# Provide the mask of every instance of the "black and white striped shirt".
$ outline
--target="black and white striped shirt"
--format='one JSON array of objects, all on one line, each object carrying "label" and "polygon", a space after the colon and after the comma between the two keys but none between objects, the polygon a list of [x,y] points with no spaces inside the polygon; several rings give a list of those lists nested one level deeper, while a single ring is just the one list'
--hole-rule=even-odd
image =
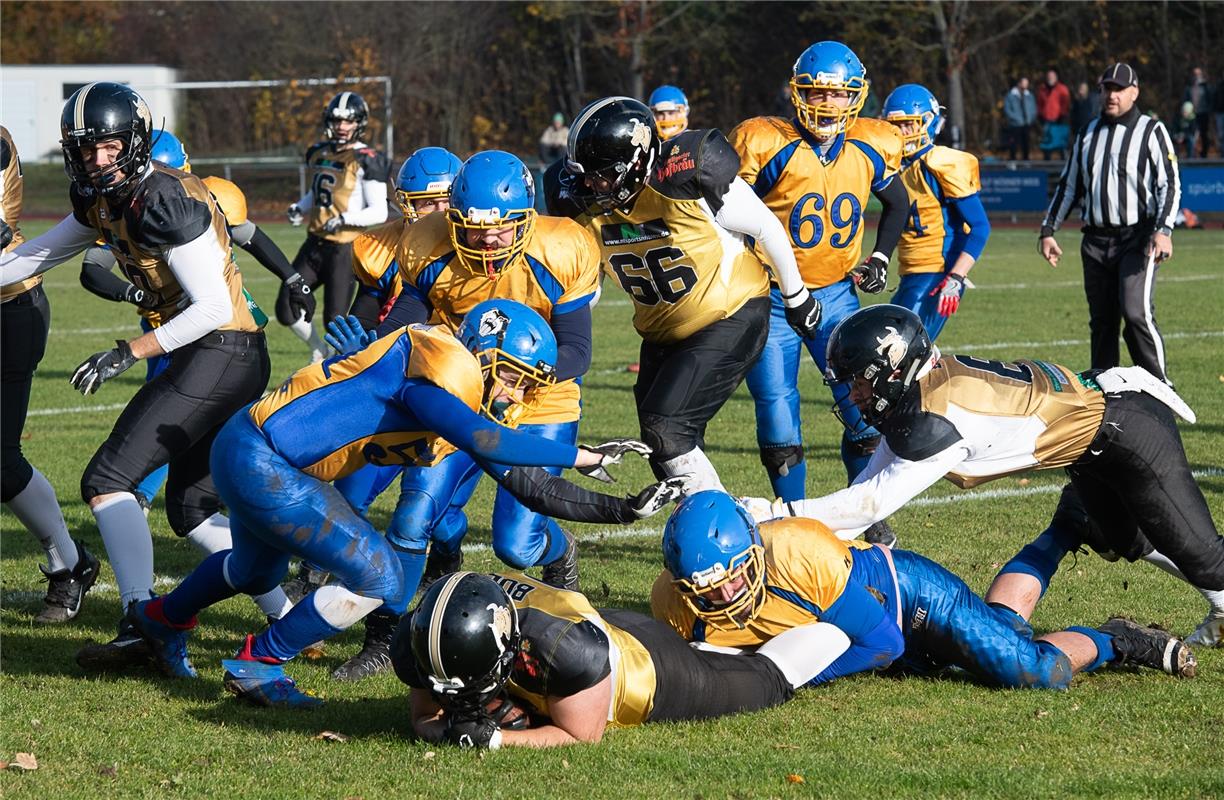
[{"label": "black and white striped shirt", "polygon": [[1058,228],[1076,203],[1082,202],[1082,218],[1086,225],[1103,228],[1120,228],[1138,225],[1172,228],[1179,208],[1181,190],[1175,152],[1167,131],[1161,122],[1134,109],[1114,121],[1102,116],[1090,122],[1077,137],[1042,225],[1044,236]]}]

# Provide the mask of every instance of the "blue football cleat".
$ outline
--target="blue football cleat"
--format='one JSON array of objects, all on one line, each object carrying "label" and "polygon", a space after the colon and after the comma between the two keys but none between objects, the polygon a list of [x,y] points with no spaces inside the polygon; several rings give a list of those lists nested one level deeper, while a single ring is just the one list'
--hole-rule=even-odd
[{"label": "blue football cleat", "polygon": [[239,698],[259,706],[306,709],[321,706],[324,701],[316,696],[298,689],[294,680],[284,672],[283,665],[236,659],[223,660],[225,690]]},{"label": "blue football cleat", "polygon": [[157,620],[149,612],[149,605],[157,602],[159,611],[161,598],[137,602],[128,608],[127,620],[149,647],[149,658],[154,665],[167,676],[182,678],[197,678],[198,674],[189,659],[187,649],[188,632],[194,627],[194,619],[189,627],[177,628]]}]

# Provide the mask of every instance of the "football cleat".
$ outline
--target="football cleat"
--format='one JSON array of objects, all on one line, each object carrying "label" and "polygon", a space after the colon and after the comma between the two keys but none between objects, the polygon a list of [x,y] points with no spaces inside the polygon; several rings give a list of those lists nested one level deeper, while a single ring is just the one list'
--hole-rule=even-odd
[{"label": "football cleat", "polygon": [[1221,647],[1224,642],[1224,611],[1212,610],[1192,634],[1185,639],[1185,643],[1197,647]]},{"label": "football cleat", "polygon": [[129,607],[125,619],[140,635],[148,646],[151,663],[168,677],[195,678],[199,675],[188,658],[187,643],[189,632],[197,624],[194,618],[185,626],[175,626],[165,619],[161,609],[162,597],[139,602]]},{"label": "football cleat", "polygon": [[40,563],[39,567],[48,581],[48,586],[43,609],[33,620],[38,623],[49,624],[62,623],[71,620],[78,614],[85,595],[96,581],[99,573],[100,563],[84,546],[79,540],[73,540],[77,547],[78,561],[74,568],[48,572]]},{"label": "football cleat", "polygon": [[1172,634],[1154,626],[1144,627],[1133,621],[1115,616],[1097,629],[1112,636],[1115,655],[1114,664],[1143,666],[1161,670],[1176,677],[1191,678],[1196,675],[1197,663],[1191,648]]},{"label": "football cleat", "polygon": [[117,636],[108,642],[102,643],[90,643],[79,650],[76,655],[76,662],[84,671],[127,671],[136,666],[147,665],[152,657],[149,646],[125,616],[120,622]]},{"label": "football cleat", "polygon": [[337,680],[355,681],[384,671],[391,667],[390,650],[391,642],[400,617],[389,612],[375,611],[365,617],[365,638],[362,650],[333,671],[332,677]]},{"label": "football cleat", "polygon": [[864,540],[869,543],[876,544],[892,549],[896,546],[897,536],[887,521],[883,520],[870,526],[864,533]]},{"label": "football cleat", "polygon": [[236,697],[258,706],[305,709],[318,707],[323,704],[323,700],[299,689],[293,679],[284,672],[283,664],[271,659],[265,661],[251,655],[253,636],[248,635],[235,659],[222,660],[222,666],[225,671],[223,681],[225,689]]},{"label": "football cleat", "polygon": [[568,531],[562,531],[567,541],[567,546],[562,556],[554,561],[543,566],[541,581],[560,590],[579,591],[579,577],[576,544],[573,536]]},{"label": "football cleat", "polygon": [[447,552],[443,550],[435,544],[430,548],[420,586],[422,592],[427,591],[432,584],[445,575],[460,571],[463,565],[463,555],[462,550],[457,550],[453,553]]}]

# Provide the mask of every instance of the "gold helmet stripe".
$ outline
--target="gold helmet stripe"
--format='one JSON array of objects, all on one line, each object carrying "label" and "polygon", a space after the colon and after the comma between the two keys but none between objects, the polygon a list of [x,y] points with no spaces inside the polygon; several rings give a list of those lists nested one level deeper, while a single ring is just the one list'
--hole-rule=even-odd
[{"label": "gold helmet stripe", "polygon": [[431,614],[430,625],[429,643],[428,647],[433,676],[445,680],[451,680],[443,668],[440,641],[441,633],[443,628],[442,619],[451,596],[458,586],[459,582],[472,572],[459,572],[450,576],[440,591]]},{"label": "gold helmet stripe", "polygon": [[85,87],[78,93],[76,102],[74,106],[74,126],[77,131],[82,130],[85,125],[84,117],[85,103],[88,95],[98,82],[93,82]]}]

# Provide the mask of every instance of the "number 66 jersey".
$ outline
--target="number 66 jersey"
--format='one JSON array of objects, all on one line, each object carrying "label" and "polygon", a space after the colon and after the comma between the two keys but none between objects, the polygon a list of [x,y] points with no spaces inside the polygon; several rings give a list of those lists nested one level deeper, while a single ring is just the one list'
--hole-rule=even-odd
[{"label": "number 66 jersey", "polygon": [[[631,297],[635,308],[634,326],[645,341],[662,344],[680,341],[713,323],[731,316],[750,300],[768,294],[768,273],[742,235],[729,231],[714,220],[739,169],[739,158],[724,136],[715,129],[687,131],[663,143],[647,183],[629,207],[600,214],[580,213],[573,218],[592,233],[600,246],[602,267]],[[551,208],[560,189],[556,176],[563,162],[557,162],[544,180]]]}]

